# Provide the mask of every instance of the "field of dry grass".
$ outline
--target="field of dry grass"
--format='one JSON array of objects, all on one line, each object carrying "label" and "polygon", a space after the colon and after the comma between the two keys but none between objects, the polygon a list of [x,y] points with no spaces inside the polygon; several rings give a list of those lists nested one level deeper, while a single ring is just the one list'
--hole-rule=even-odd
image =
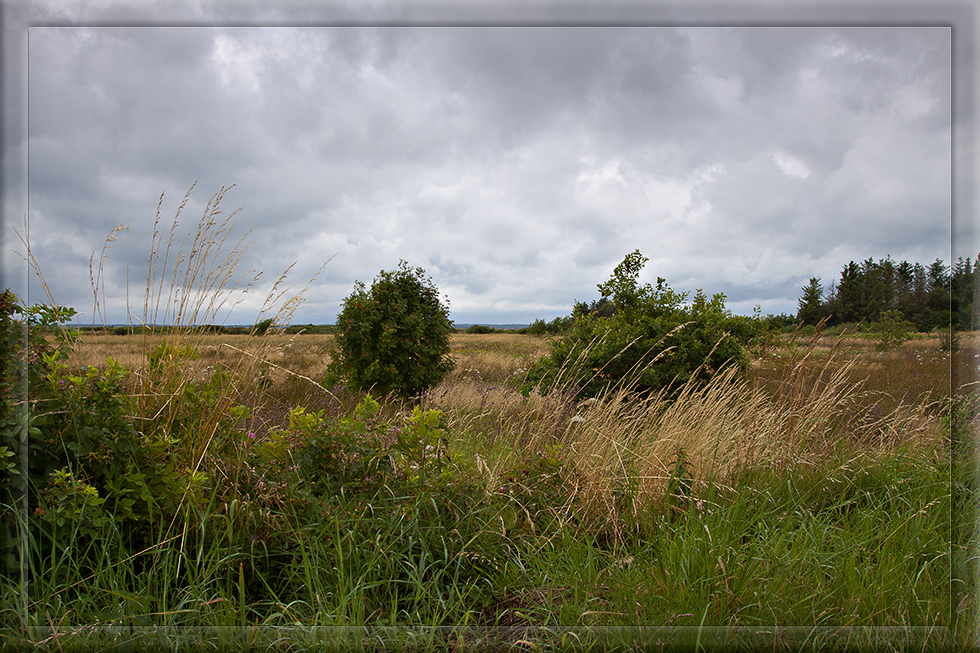
[{"label": "field of dry grass", "polygon": [[[968,332],[959,335],[959,348],[952,353],[940,351],[939,336],[922,334],[901,346],[886,353],[875,352],[874,341],[866,338],[825,336],[816,340],[804,364],[815,369],[822,367],[832,352],[836,362],[853,361],[847,377],[853,382],[863,382],[865,391],[885,393],[900,400],[920,399],[924,393],[947,394],[954,379],[956,387],[976,381],[980,349],[980,332]],[[170,338],[171,344],[191,344],[200,356],[194,367],[202,369],[239,360],[241,351],[268,363],[274,379],[287,377],[289,372],[314,379],[321,379],[335,344],[333,335],[283,335],[272,333],[261,338],[244,335],[196,334]],[[478,379],[485,382],[500,382],[521,374],[530,362],[548,352],[548,338],[507,332],[487,334],[453,334],[451,341],[451,354],[457,366],[442,383],[452,384],[465,379]],[[69,361],[71,366],[102,365],[109,356],[134,372],[145,365],[147,352],[164,340],[164,336],[83,334]],[[749,377],[766,387],[779,383],[788,361],[794,360],[794,352],[807,348],[809,341],[791,343],[786,336],[765,352],[755,352]]]},{"label": "field of dry grass", "polygon": [[[306,334],[284,335],[272,333],[262,337],[243,335],[196,334],[165,338],[161,335],[109,335],[83,333],[69,360],[70,366],[102,365],[109,356],[134,372],[146,365],[147,353],[166,339],[172,344],[192,345],[199,357],[192,367],[200,370],[237,361],[242,350],[268,364],[274,380],[285,378],[290,372],[314,379],[321,379],[330,360],[330,351],[335,348],[334,335],[312,335]],[[456,369],[445,379],[446,383],[477,376],[485,380],[503,381],[548,351],[546,338],[512,333],[472,334],[459,333],[451,336],[451,354],[456,362]]]}]

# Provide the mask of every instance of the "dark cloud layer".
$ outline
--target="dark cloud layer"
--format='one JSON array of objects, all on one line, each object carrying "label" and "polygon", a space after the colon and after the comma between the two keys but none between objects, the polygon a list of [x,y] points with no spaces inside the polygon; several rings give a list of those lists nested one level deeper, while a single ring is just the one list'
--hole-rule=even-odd
[{"label": "dark cloud layer", "polygon": [[[301,285],[331,256],[295,320],[330,323],[356,279],[367,282],[402,259],[425,268],[448,297],[459,322],[521,322],[568,313],[574,300],[588,300],[624,254],[637,248],[650,258],[645,278],[665,277],[676,289],[726,293],[737,311],[795,312],[800,289],[812,275],[829,284],[848,260],[885,257],[949,261],[953,138],[951,30],[945,27],[837,28],[777,27],[750,28],[215,27],[210,19],[192,27],[31,27],[28,41],[29,131],[17,140],[17,125],[5,121],[5,216],[28,214],[34,250],[57,299],[90,313],[89,259],[117,224],[128,225],[111,248],[106,269],[109,321],[124,321],[125,285],[145,274],[157,201],[164,190],[163,217],[172,216],[185,190],[199,180],[182,219],[188,227],[222,185],[237,184],[224,201],[254,242],[241,265],[268,271],[233,320],[249,322],[278,273],[296,261],[291,277]],[[33,6],[34,16],[69,23],[86,20],[82,4],[60,15],[43,4]],[[976,256],[976,228],[965,221],[957,224],[961,256]],[[6,256],[4,274],[23,284],[23,266]],[[28,188],[20,181],[13,164],[28,154]]]}]

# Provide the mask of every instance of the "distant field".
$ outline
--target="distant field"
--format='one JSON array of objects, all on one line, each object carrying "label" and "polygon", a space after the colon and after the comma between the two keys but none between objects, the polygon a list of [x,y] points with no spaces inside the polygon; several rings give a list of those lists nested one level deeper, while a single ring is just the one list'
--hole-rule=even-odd
[{"label": "distant field", "polygon": [[[869,388],[899,396],[927,391],[948,392],[952,378],[949,373],[955,370],[958,386],[975,381],[980,352],[980,332],[967,332],[959,334],[959,347],[952,356],[940,351],[938,335],[920,334],[900,347],[883,354],[875,352],[873,339],[825,336],[817,339],[807,364],[819,364],[833,349],[841,359],[857,359],[851,375],[854,380],[865,378]],[[208,334],[183,337],[200,355],[197,366],[204,368],[224,362],[237,361],[241,350],[269,362],[277,376],[285,376],[283,369],[314,379],[322,378],[334,347],[334,335],[300,333],[289,335],[270,334],[262,338],[245,335]],[[512,333],[470,334],[456,333],[451,336],[451,351],[457,367],[444,381],[450,383],[463,378],[478,376],[486,381],[501,381],[525,369],[528,363],[548,352],[548,337]],[[146,363],[146,352],[166,338],[159,336],[82,334],[70,360],[71,365],[99,364],[110,356],[133,371]],[[769,351],[755,351],[751,363],[751,377],[763,384],[775,381],[793,345],[784,334]],[[809,341],[800,338],[796,348],[805,346]]]},{"label": "distant field", "polygon": [[[335,347],[333,335],[305,334],[289,335],[270,334],[260,338],[243,335],[208,334],[181,336],[179,341],[195,347],[199,356],[197,367],[203,368],[223,362],[238,361],[240,349],[294,373],[319,379],[324,373],[332,351]],[[548,351],[546,337],[523,335],[514,333],[470,334],[457,334],[451,336],[452,357],[457,361],[456,376],[470,374],[477,370],[487,378],[503,379],[521,368],[522,361],[535,358]],[[102,364],[106,357],[111,357],[132,371],[146,364],[146,352],[168,339],[161,335],[109,335],[82,333],[69,361],[71,365]]]}]

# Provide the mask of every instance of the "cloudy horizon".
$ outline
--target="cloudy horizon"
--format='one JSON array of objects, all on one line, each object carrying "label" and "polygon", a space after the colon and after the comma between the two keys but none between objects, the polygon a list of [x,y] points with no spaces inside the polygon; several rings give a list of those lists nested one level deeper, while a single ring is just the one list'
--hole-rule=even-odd
[{"label": "cloudy horizon", "polygon": [[[827,290],[848,261],[885,258],[927,263],[976,255],[980,243],[974,223],[959,222],[953,235],[953,35],[949,27],[138,27],[30,27],[27,41],[28,133],[5,147],[5,158],[28,160],[25,207],[9,192],[20,187],[7,175],[4,247],[16,247],[10,215],[27,215],[33,252],[56,299],[93,318],[89,263],[120,224],[104,266],[106,323],[127,323],[126,299],[140,308],[158,201],[166,223],[196,180],[180,225],[190,230],[213,193],[234,184],[221,203],[226,215],[241,206],[230,242],[251,231],[239,268],[266,271],[227,322],[252,323],[271,285],[291,263],[290,282],[300,288],[323,266],[292,322],[329,324],[357,280],[370,284],[379,271],[395,269],[401,259],[423,268],[447,298],[456,323],[512,324],[569,314],[574,301],[590,301],[624,255],[638,248],[649,259],[640,280],[663,278],[677,291],[725,293],[734,312],[795,313],[802,286],[818,276]],[[27,284],[23,262],[4,256],[4,275],[16,284]]]}]

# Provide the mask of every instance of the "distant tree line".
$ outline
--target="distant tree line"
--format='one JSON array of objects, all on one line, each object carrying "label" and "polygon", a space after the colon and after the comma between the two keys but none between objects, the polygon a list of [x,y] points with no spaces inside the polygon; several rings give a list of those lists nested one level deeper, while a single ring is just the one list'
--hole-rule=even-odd
[{"label": "distant tree line", "polygon": [[859,263],[852,261],[843,267],[839,278],[825,294],[819,278],[811,278],[798,302],[797,319],[804,324],[815,324],[826,317],[828,325],[879,321],[886,311],[897,311],[920,332],[951,327],[960,330],[974,330],[980,327],[974,308],[975,285],[980,266],[980,257],[976,262],[960,257],[951,269],[939,258],[927,266],[906,261],[897,262],[889,256],[876,262],[871,258]]}]

